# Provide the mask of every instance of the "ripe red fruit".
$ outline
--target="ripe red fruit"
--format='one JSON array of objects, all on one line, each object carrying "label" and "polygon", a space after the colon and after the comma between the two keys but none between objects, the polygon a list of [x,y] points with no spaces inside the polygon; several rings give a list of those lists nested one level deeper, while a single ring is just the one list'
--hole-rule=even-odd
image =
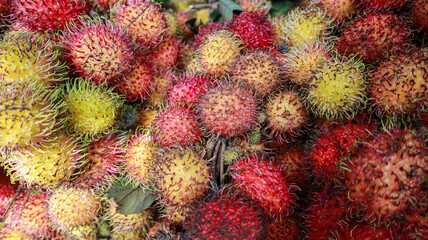
[{"label": "ripe red fruit", "polygon": [[89,9],[89,5],[86,0],[15,0],[13,8],[15,21],[18,26],[31,29],[33,31],[54,33],[65,29],[69,23],[76,21],[80,17],[86,14]]},{"label": "ripe red fruit", "polygon": [[337,43],[336,47],[340,53],[349,56],[355,54],[369,62],[371,62],[387,58],[397,50],[403,49],[409,38],[411,32],[405,19],[393,14],[369,14],[364,17],[358,18],[350,23],[344,30]]},{"label": "ripe red fruit", "polygon": [[147,56],[147,61],[151,63],[155,68],[160,70],[174,67],[176,65],[178,57],[180,53],[180,44],[178,40],[174,37],[166,33],[163,37],[161,42],[155,47],[151,48]]},{"label": "ripe red fruit", "polygon": [[412,18],[413,18],[413,24],[420,28],[427,33],[428,33],[428,0],[412,0],[410,6],[411,10],[408,12],[410,13]]},{"label": "ripe red fruit", "polygon": [[154,133],[154,141],[165,147],[169,147],[175,144],[179,144],[181,146],[186,146],[197,143],[202,137],[202,132],[198,122],[197,121],[194,114],[190,109],[179,106],[172,106],[174,107],[167,108],[159,112],[155,118],[153,122]]},{"label": "ripe red fruit", "polygon": [[295,187],[294,185],[290,184],[285,174],[282,169],[271,161],[265,160],[259,156],[252,156],[247,158],[243,158],[239,160],[230,167],[231,175],[238,189],[250,198],[260,203],[260,206],[264,208],[264,212],[269,215],[280,217],[287,214],[294,204],[295,196],[293,192]]},{"label": "ripe red fruit", "polygon": [[206,35],[208,35],[214,32],[227,29],[227,25],[225,23],[213,22],[209,22],[208,24],[200,26],[197,34],[194,36],[195,40],[195,44],[194,44],[196,48],[199,47],[204,40]]},{"label": "ripe red fruit", "polygon": [[383,12],[392,11],[399,8],[403,7],[408,0],[360,0],[360,8],[364,10],[364,11],[368,11]]},{"label": "ripe red fruit", "polygon": [[198,103],[201,97],[206,93],[209,88],[214,85],[214,81],[206,76],[197,74],[191,74],[189,75],[183,75],[172,88],[168,95],[168,100],[171,105],[181,105],[187,107],[191,107]]},{"label": "ripe red fruit", "polygon": [[244,43],[244,44],[249,50],[262,49],[267,49],[273,46],[274,40],[274,33],[273,26],[269,19],[266,16],[256,12],[252,12],[244,11],[239,15],[235,15],[231,21],[228,24],[230,31],[237,35]]},{"label": "ripe red fruit", "polygon": [[186,229],[193,239],[213,239],[237,239],[246,240],[261,239],[263,232],[263,224],[262,215],[256,206],[248,200],[234,196],[230,196],[220,193],[220,195],[208,200],[204,202],[198,202],[189,213],[186,222]]}]

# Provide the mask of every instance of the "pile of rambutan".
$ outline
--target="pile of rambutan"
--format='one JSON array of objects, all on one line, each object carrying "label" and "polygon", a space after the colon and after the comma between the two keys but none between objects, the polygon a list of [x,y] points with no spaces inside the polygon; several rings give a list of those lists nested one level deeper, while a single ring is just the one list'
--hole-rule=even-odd
[{"label": "pile of rambutan", "polygon": [[257,239],[280,240],[305,239],[366,239],[427,240],[428,204],[428,0],[133,0],[0,0],[0,239],[198,239]]}]

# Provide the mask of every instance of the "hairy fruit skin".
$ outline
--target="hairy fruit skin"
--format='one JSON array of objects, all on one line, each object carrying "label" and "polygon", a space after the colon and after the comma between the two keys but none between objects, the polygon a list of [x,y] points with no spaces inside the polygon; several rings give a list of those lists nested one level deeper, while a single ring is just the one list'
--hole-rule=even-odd
[{"label": "hairy fruit skin", "polygon": [[252,94],[246,89],[232,83],[223,83],[210,89],[201,99],[198,105],[198,109],[202,123],[205,125],[208,130],[215,134],[227,137],[231,137],[245,134],[247,131],[256,126],[257,122],[256,116],[257,112],[257,104]]},{"label": "hairy fruit skin", "polygon": [[224,194],[221,195],[203,202],[198,202],[198,204],[194,206],[192,211],[190,212],[186,222],[186,228],[194,239],[202,240],[203,239],[241,239],[243,240],[258,239],[262,236],[264,226],[261,213],[254,204],[247,200],[233,196],[228,196]]},{"label": "hairy fruit skin", "polygon": [[374,103],[374,107],[377,111],[379,115],[388,117],[408,115],[417,116],[428,108],[428,96],[426,93],[428,86],[428,59],[424,57],[418,52],[410,52],[393,55],[389,60],[383,62],[375,69],[371,73],[369,92]]},{"label": "hairy fruit skin", "polygon": [[113,10],[113,15],[112,19],[123,29],[127,29],[130,35],[139,43],[145,46],[155,47],[161,41],[162,37],[167,31],[167,22],[158,3],[151,3],[150,1],[142,0],[131,0],[115,6]]},{"label": "hairy fruit skin", "polygon": [[89,6],[86,0],[14,0],[13,13],[14,11],[14,18],[17,25],[22,27],[29,28],[33,31],[55,33],[66,28],[71,23],[75,22],[88,11]]},{"label": "hairy fruit skin", "polygon": [[172,88],[168,95],[168,100],[170,104],[174,106],[179,105],[190,108],[195,106],[200,100],[203,95],[207,92],[209,88],[215,85],[213,80],[205,75],[195,74],[189,74],[182,77],[175,82],[177,82]]},{"label": "hairy fruit skin", "polygon": [[381,219],[385,220],[403,212],[414,203],[417,207],[420,203],[412,196],[416,196],[422,191],[421,184],[428,171],[427,165],[428,159],[427,149],[424,142],[418,139],[416,135],[409,130],[396,130],[386,133],[381,133],[366,142],[360,150],[350,158],[350,171],[346,171],[346,179],[345,184],[349,190],[348,194],[354,205],[369,219]]},{"label": "hairy fruit skin", "polygon": [[250,198],[260,203],[260,206],[263,207],[266,214],[278,217],[289,214],[288,212],[294,203],[294,185],[290,184],[285,174],[280,167],[276,165],[271,161],[265,160],[262,157],[252,156],[247,158],[241,159],[232,165],[230,169],[233,173],[231,174],[237,188]]},{"label": "hairy fruit skin", "polygon": [[198,153],[190,149],[174,148],[159,156],[155,165],[156,179],[160,194],[163,198],[162,200],[166,205],[175,206],[184,206],[196,201],[199,198],[205,194],[209,187],[210,175],[207,163],[205,161]]},{"label": "hairy fruit skin", "polygon": [[158,113],[153,121],[154,137],[154,141],[162,146],[169,147],[173,146],[175,144],[182,146],[188,146],[197,143],[202,137],[202,132],[198,122],[197,123],[196,117],[192,110],[184,107],[179,106],[175,106],[162,110]]},{"label": "hairy fruit skin", "polygon": [[351,17],[356,11],[355,6],[356,8],[355,0],[314,0],[309,4],[312,4],[321,8],[325,9],[332,19],[338,21],[339,25],[343,23],[343,22]]},{"label": "hairy fruit skin", "polygon": [[280,74],[281,74],[280,67],[279,63],[273,55],[263,51],[255,51],[246,54],[237,59],[237,61],[233,69],[233,80],[239,84],[246,86],[252,90],[256,95],[262,97],[266,96],[272,92],[276,86],[280,83],[281,79]]},{"label": "hairy fruit skin", "polygon": [[106,219],[108,219],[113,226],[113,232],[131,232],[142,231],[146,230],[149,226],[152,220],[154,213],[153,209],[148,208],[138,213],[132,214],[121,214],[118,209],[118,205],[114,199],[109,199],[109,206],[107,215]]},{"label": "hairy fruit skin", "polygon": [[226,30],[217,31],[207,35],[197,51],[197,60],[201,66],[202,72],[211,75],[218,77],[224,76],[230,72],[232,68],[231,66],[239,55],[242,48],[242,41],[238,39],[236,35]]},{"label": "hairy fruit skin", "polygon": [[345,116],[348,118],[353,118],[358,109],[364,105],[366,100],[365,93],[365,76],[363,71],[364,65],[356,61],[343,58],[345,59],[334,59],[327,62],[321,67],[317,69],[309,84],[306,97],[308,108],[311,108],[313,112],[330,120]]},{"label": "hairy fruit skin", "polygon": [[228,24],[228,27],[232,33],[236,34],[240,40],[242,40],[246,48],[250,50],[263,49],[267,49],[273,45],[274,41],[274,34],[273,25],[267,17],[263,15],[258,12],[253,12],[245,11],[238,15],[235,15],[232,19]]},{"label": "hairy fruit skin", "polygon": [[125,73],[130,70],[135,59],[134,54],[134,46],[131,38],[125,31],[109,21],[104,21],[101,19],[94,19],[87,23],[81,22],[81,25],[72,25],[65,34],[63,46],[67,51],[66,55],[68,59],[75,67],[75,71],[79,73],[84,78],[93,80],[95,84],[98,84],[110,81],[122,76]]},{"label": "hairy fruit skin", "polygon": [[91,223],[97,219],[98,210],[101,206],[100,198],[93,194],[91,190],[74,187],[70,186],[70,187],[63,186],[56,189],[48,200],[48,212],[53,226],[59,230],[66,231],[76,227],[85,225]]},{"label": "hairy fruit skin", "polygon": [[386,59],[393,54],[397,50],[403,49],[410,36],[410,31],[407,22],[396,15],[392,14],[367,14],[367,15],[353,20],[349,25],[344,28],[342,35],[338,38],[336,46],[338,52],[347,56],[355,55],[362,58],[367,62],[374,62]]},{"label": "hairy fruit skin", "polygon": [[359,7],[366,10],[366,11],[383,12],[391,12],[404,6],[408,0],[360,0]]},{"label": "hairy fruit skin", "polygon": [[147,61],[151,63],[156,69],[164,69],[173,68],[177,63],[178,58],[180,54],[180,44],[179,40],[169,34],[165,34],[163,37],[161,42],[155,47],[150,50],[147,57]]}]

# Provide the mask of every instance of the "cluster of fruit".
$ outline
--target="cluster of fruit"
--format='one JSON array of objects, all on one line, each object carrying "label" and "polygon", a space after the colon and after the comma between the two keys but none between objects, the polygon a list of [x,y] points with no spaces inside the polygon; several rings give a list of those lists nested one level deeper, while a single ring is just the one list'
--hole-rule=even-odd
[{"label": "cluster of fruit", "polygon": [[[0,0],[0,103],[0,191],[1,239],[427,239],[428,113],[428,48],[425,42],[428,31],[428,0],[305,0],[282,15],[270,16],[270,0],[250,0],[210,2],[196,0],[174,1],[164,5],[147,0],[13,0]],[[225,14],[218,20],[209,19],[209,14],[234,5],[242,10],[231,15]]]}]

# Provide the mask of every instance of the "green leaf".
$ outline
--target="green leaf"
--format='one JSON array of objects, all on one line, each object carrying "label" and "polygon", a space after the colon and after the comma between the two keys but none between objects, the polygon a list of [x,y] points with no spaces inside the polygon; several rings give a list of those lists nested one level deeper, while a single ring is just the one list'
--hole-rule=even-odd
[{"label": "green leaf", "polygon": [[118,205],[119,213],[126,215],[138,213],[148,208],[156,199],[157,195],[153,193],[148,190],[141,187],[135,187],[130,183],[123,185],[120,181],[116,181],[116,182],[110,189],[108,195],[109,198],[113,198]]},{"label": "green leaf", "polygon": [[272,7],[270,11],[270,15],[274,16],[281,15],[285,13],[293,7],[294,5],[293,1],[275,1],[273,2],[272,3]]},{"label": "green leaf", "polygon": [[234,12],[236,15],[236,12],[243,11],[242,7],[237,4],[231,0],[220,0],[219,5],[219,11],[223,17],[223,19],[224,21],[229,20],[233,18]]}]

